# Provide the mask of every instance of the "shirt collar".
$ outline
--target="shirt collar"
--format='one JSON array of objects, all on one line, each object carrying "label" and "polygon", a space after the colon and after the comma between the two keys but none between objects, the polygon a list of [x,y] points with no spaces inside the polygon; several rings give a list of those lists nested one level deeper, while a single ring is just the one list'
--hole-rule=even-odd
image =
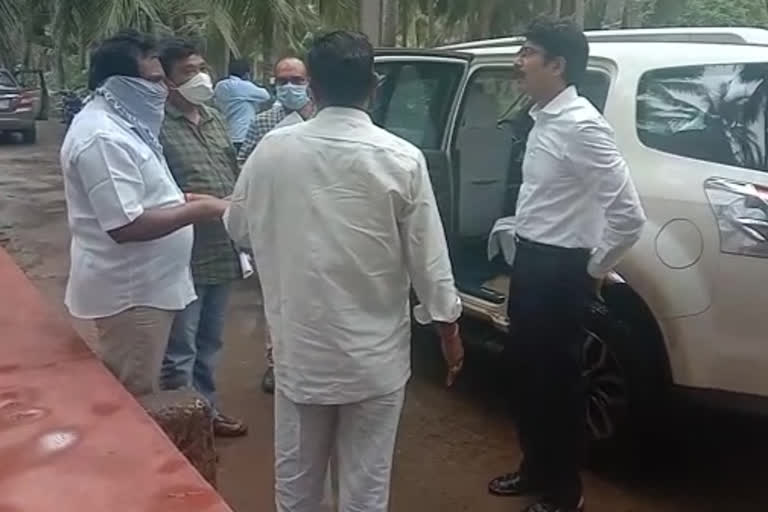
[{"label": "shirt collar", "polygon": [[353,120],[362,121],[370,123],[372,122],[370,115],[365,111],[360,109],[348,107],[325,107],[316,114],[315,118],[323,118],[341,120]]},{"label": "shirt collar", "polygon": [[[168,101],[165,108],[167,116],[174,119],[180,119],[184,118],[184,113]],[[210,113],[205,105],[199,105],[198,108],[200,112],[201,118],[201,124],[209,121],[212,117]]]},{"label": "shirt collar", "polygon": [[559,114],[579,96],[575,86],[572,85],[567,87],[559,94],[543,107],[536,105],[530,110],[530,115],[535,121],[540,114],[555,116]]}]

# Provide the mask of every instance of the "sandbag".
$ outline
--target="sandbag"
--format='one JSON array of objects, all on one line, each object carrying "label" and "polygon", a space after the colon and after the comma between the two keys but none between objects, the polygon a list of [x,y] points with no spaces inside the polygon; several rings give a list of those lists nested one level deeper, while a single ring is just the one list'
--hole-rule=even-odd
[{"label": "sandbag", "polygon": [[212,486],[216,488],[216,466],[217,458],[214,439],[212,410],[200,394],[193,390],[163,391],[139,398],[139,402],[181,452],[198,471]]}]

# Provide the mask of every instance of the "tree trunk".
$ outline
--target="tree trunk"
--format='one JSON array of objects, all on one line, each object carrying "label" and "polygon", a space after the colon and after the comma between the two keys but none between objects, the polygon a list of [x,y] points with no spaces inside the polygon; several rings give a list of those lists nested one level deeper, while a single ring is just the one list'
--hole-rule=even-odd
[{"label": "tree trunk", "polygon": [[399,14],[399,0],[382,0],[382,39],[381,44],[385,47],[394,47],[397,43],[397,38]]},{"label": "tree trunk", "polygon": [[626,28],[638,28],[643,26],[643,15],[641,1],[639,0],[625,0],[625,4],[622,19],[622,26]]},{"label": "tree trunk", "polygon": [[359,6],[360,22],[360,31],[366,34],[374,46],[380,46],[382,42],[381,24],[382,16],[382,5],[381,0],[360,0]]},{"label": "tree trunk", "polygon": [[470,24],[469,32],[470,38],[474,40],[485,39],[491,36],[491,27],[493,20],[493,16],[496,5],[492,0],[485,0],[477,11],[475,19]]},{"label": "tree trunk", "polygon": [[561,18],[562,14],[562,0],[552,0],[552,16],[556,19],[557,19]]},{"label": "tree trunk", "polygon": [[621,28],[627,3],[627,0],[607,0],[604,16],[601,25],[603,29],[612,29]]},{"label": "tree trunk", "polygon": [[434,30],[433,26],[434,22],[434,0],[428,0],[427,5],[427,22],[426,37],[428,46],[433,46],[434,44],[433,38]]},{"label": "tree trunk", "polygon": [[274,36],[274,18],[271,10],[266,12],[262,22],[262,65],[261,76],[266,84],[270,75],[271,76],[273,64]]},{"label": "tree trunk", "polygon": [[30,65],[31,63],[32,43],[29,39],[25,43],[24,51],[22,61],[22,65],[25,69],[31,67]]},{"label": "tree trunk", "polygon": [[81,71],[87,69],[87,63],[88,51],[87,47],[88,43],[85,36],[81,35],[79,47],[79,68]]},{"label": "tree trunk", "polygon": [[67,80],[65,67],[64,62],[64,50],[60,45],[56,52],[56,67],[58,83],[60,89],[65,89],[67,84]]},{"label": "tree trunk", "polygon": [[409,39],[411,23],[410,22],[410,1],[405,0],[399,3],[399,21],[401,37],[400,42],[403,47],[409,47]]},{"label": "tree trunk", "polygon": [[579,26],[583,28],[585,20],[585,0],[574,0],[574,12],[573,19],[575,23]]}]

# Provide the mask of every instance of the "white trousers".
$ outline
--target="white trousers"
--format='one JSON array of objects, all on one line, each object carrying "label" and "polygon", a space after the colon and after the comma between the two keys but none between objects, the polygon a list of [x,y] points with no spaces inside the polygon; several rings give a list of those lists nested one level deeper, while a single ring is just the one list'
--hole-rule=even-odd
[{"label": "white trousers", "polygon": [[333,456],[334,460],[331,467],[338,471],[338,512],[386,512],[388,508],[393,457],[396,437],[406,389],[402,388],[388,395],[358,403],[338,405],[309,405],[293,403],[277,390],[275,398],[276,505],[278,512],[320,512],[326,490],[326,471]]}]

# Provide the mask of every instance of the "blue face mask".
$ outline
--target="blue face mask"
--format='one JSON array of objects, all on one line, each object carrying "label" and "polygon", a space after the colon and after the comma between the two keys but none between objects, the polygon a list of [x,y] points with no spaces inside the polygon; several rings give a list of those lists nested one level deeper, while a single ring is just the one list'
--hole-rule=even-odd
[{"label": "blue face mask", "polygon": [[300,110],[306,106],[309,101],[309,98],[307,90],[307,85],[300,85],[288,83],[286,84],[277,86],[276,91],[277,99],[286,109],[294,111]]}]

